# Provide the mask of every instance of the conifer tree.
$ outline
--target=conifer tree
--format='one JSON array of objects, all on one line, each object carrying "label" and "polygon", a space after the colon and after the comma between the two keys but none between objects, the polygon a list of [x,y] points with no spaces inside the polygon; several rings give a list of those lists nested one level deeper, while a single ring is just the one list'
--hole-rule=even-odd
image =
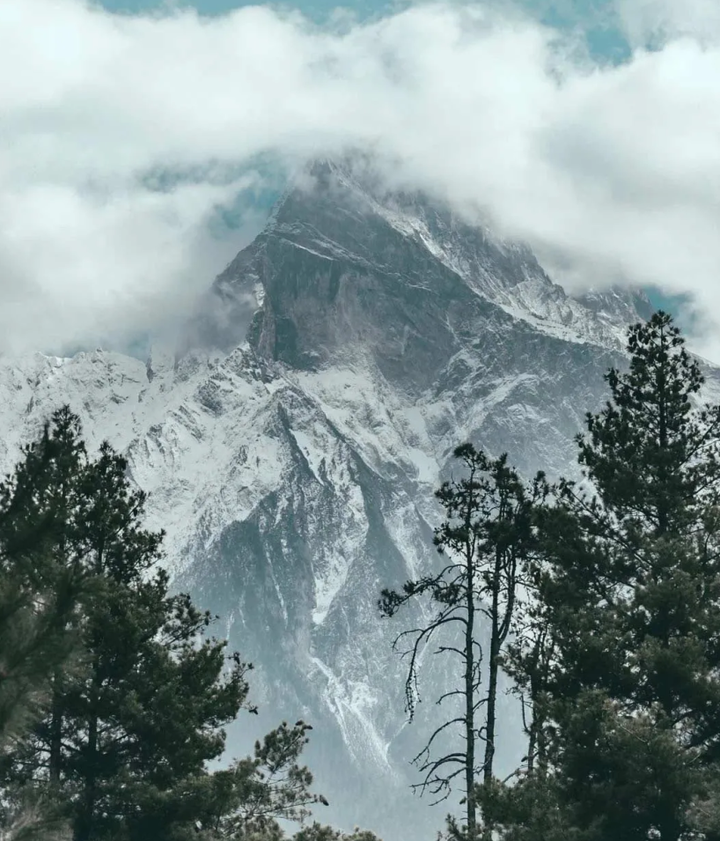
[{"label": "conifer tree", "polygon": [[[533,544],[531,511],[535,500],[545,493],[544,477],[538,476],[529,495],[515,471],[508,466],[506,454],[494,460],[468,443],[457,448],[454,455],[463,465],[466,475],[458,480],[444,483],[436,495],[445,509],[446,519],[435,532],[435,544],[447,561],[438,574],[406,582],[401,592],[384,590],[379,606],[383,615],[392,616],[412,599],[428,595],[438,610],[433,620],[423,627],[402,633],[398,639],[412,638],[406,691],[407,707],[412,719],[417,692],[417,668],[421,652],[439,631],[460,627],[461,633],[441,639],[438,652],[460,659],[462,673],[460,686],[450,687],[438,700],[438,704],[459,699],[461,705],[437,726],[416,760],[424,777],[419,787],[443,798],[449,794],[453,780],[461,775],[464,783],[465,825],[462,829],[451,820],[451,831],[472,841],[481,836],[476,814],[478,774],[486,786],[491,784],[496,746],[496,719],[498,680],[502,653],[512,625],[519,587]],[[460,727],[464,750],[433,755],[433,749],[449,728]],[[488,636],[488,660],[486,681],[481,672],[483,653],[481,637]],[[485,815],[482,838],[491,839],[492,826]],[[485,748],[481,763],[476,757],[476,743],[482,739]]]},{"label": "conifer tree", "polygon": [[[40,651],[42,664],[27,670],[31,690],[45,679],[49,703],[38,707],[38,717],[2,759],[0,787],[9,812],[19,812],[23,792],[32,791],[53,799],[68,822],[73,841],[261,841],[284,838],[277,820],[306,820],[310,806],[327,801],[310,790],[313,775],[298,761],[311,727],[300,720],[292,728],[284,723],[256,744],[255,755],[211,774],[206,763],[220,757],[225,747],[225,727],[247,703],[246,667],[237,654],[227,655],[225,642],[206,637],[212,617],[196,608],[188,595],[170,593],[168,575],[160,566],[162,535],[143,528],[144,494],[130,487],[125,459],[103,443],[96,458],[87,457],[78,420],[66,407],[54,414],[40,441],[28,448],[12,479],[0,487],[0,557],[7,580],[32,602],[40,605],[25,628],[45,629],[44,619],[62,631]],[[73,639],[78,653],[71,664],[60,655],[65,637]],[[18,840],[28,836],[27,810],[16,824]],[[67,592],[76,578],[82,582],[82,593]],[[42,553],[29,554],[40,534]],[[49,841],[51,825],[45,820],[43,837]]]},{"label": "conifer tree", "polygon": [[[538,786],[566,835],[587,841],[614,839],[676,841],[712,837],[695,832],[718,778],[720,741],[720,406],[701,406],[702,373],[669,316],[659,312],[647,323],[635,325],[628,334],[629,370],[607,373],[611,399],[600,413],[587,417],[587,434],[579,438],[579,459],[592,494],[569,482],[559,483],[557,504],[541,512],[546,564],[537,579],[540,608],[553,636],[553,656],[546,673],[552,773],[542,781],[536,774],[513,794],[515,804]],[[521,838],[519,819],[514,823],[506,808],[506,838]]]},{"label": "conifer tree", "polygon": [[[157,567],[162,535],[146,531],[142,526],[144,495],[129,488],[125,460],[104,443],[96,460],[87,459],[77,420],[66,408],[55,414],[47,438],[54,446],[50,469],[34,470],[35,451],[29,451],[8,492],[5,508],[16,516],[6,518],[2,538],[14,556],[36,524],[51,522],[52,541],[49,549],[59,570],[78,571],[93,585],[74,624],[84,654],[76,670],[55,669],[50,709],[32,731],[32,737],[17,748],[6,771],[6,782],[60,791],[77,841],[112,839],[178,838],[204,813],[213,781],[204,764],[220,755],[224,746],[223,724],[233,720],[246,699],[245,667],[235,655],[228,662],[224,643],[202,639],[211,617],[198,611],[187,596],[169,594],[167,573]],[[28,570],[28,588],[34,584],[35,570]]]},{"label": "conifer tree", "polygon": [[353,832],[348,834],[335,830],[330,827],[321,825],[317,823],[316,823],[302,829],[293,836],[293,841],[380,841],[374,833],[356,828]]},{"label": "conifer tree", "polygon": [[225,791],[225,797],[213,823],[214,837],[236,841],[253,835],[284,838],[279,820],[303,823],[311,814],[311,805],[328,805],[327,799],[311,791],[313,777],[308,767],[300,765],[300,755],[308,740],[307,733],[312,727],[300,719],[292,727],[285,722],[255,744],[254,755],[233,763],[229,770],[218,772],[219,790]]},{"label": "conifer tree", "polygon": [[[63,508],[67,501],[54,481],[78,463],[82,453],[82,446],[65,447],[65,443],[74,438],[75,424],[69,413],[59,413],[54,428],[46,424],[39,439],[23,449],[23,459],[13,476],[0,484],[0,768],[7,767],[8,757],[36,722],[47,710],[51,701],[54,680],[60,670],[72,668],[73,655],[77,653],[78,639],[73,629],[80,600],[89,592],[87,578],[79,562],[62,563],[54,550],[62,536]],[[51,797],[41,796],[29,785],[4,793],[0,836],[15,839],[53,838],[63,836],[63,826]]]}]

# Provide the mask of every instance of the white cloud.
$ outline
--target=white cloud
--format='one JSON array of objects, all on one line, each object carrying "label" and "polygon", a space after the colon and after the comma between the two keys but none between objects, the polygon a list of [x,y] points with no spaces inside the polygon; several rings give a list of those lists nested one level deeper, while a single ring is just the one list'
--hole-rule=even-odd
[{"label": "white cloud", "polygon": [[[631,61],[619,67],[596,67],[553,32],[520,15],[452,5],[418,6],[379,21],[322,30],[297,16],[255,6],[212,20],[187,12],[158,17],[115,16],[78,0],[1,0],[0,15],[0,343],[13,346],[87,342],[150,326],[160,313],[167,316],[207,283],[228,254],[229,243],[212,240],[206,223],[217,206],[228,203],[243,183],[233,170],[267,151],[289,161],[368,144],[394,161],[393,176],[447,198],[459,208],[482,206],[508,234],[524,237],[560,267],[567,283],[653,283],[668,293],[688,293],[710,334],[720,323],[720,22],[714,0],[618,0],[618,14],[636,45],[653,38],[659,47],[650,53],[637,45]],[[196,176],[162,192],[149,189],[149,172],[192,169]],[[720,344],[706,346],[720,359]]]},{"label": "white cloud", "polygon": [[617,0],[617,13],[624,31],[632,45],[639,46],[652,42],[658,45],[680,37],[689,37],[705,45],[716,46],[720,28],[720,5],[714,0],[685,0],[681,3],[674,0]]}]

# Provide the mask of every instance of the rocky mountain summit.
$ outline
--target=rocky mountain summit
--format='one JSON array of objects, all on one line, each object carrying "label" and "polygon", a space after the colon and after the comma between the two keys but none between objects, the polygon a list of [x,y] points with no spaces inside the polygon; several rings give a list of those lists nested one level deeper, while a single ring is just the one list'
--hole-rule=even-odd
[{"label": "rocky mountain summit", "polygon": [[[39,355],[0,359],[0,468],[10,470],[21,446],[55,407],[66,402],[81,415],[90,445],[107,438],[128,456],[133,480],[149,494],[150,526],[167,529],[166,556],[178,584],[220,617],[216,630],[255,664],[252,699],[261,706],[259,729],[284,717],[309,721],[314,727],[308,760],[337,820],[374,829],[391,841],[431,838],[441,819],[419,802],[408,808],[408,783],[417,779],[407,760],[421,747],[422,720],[406,726],[403,704],[404,667],[390,645],[401,624],[379,619],[376,603],[382,586],[395,586],[436,562],[431,535],[439,519],[432,492],[452,469],[452,448],[468,439],[497,455],[506,450],[522,473],[567,473],[576,457],[573,439],[587,410],[597,410],[604,396],[603,374],[621,355],[626,323],[649,314],[645,298],[613,291],[573,299],[549,278],[528,248],[496,239],[489,230],[474,228],[421,196],[384,193],[366,179],[330,162],[319,162],[278,204],[265,230],[231,262],[204,297],[177,350],[154,349],[147,362],[100,350],[65,359]],[[232,739],[238,751],[247,749],[248,723],[243,719]],[[512,743],[512,711],[508,706],[506,731]],[[430,682],[453,679],[437,669]]]}]

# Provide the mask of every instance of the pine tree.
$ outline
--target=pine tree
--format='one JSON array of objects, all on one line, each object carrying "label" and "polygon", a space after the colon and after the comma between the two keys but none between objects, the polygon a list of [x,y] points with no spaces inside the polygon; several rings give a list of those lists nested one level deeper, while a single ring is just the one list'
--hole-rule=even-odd
[{"label": "pine tree", "polygon": [[[54,680],[61,669],[70,669],[78,647],[77,635],[73,631],[80,602],[89,592],[87,577],[79,563],[61,563],[55,549],[62,535],[63,507],[67,502],[57,490],[55,479],[68,473],[82,456],[82,446],[64,446],[75,438],[75,421],[66,411],[57,414],[55,425],[46,424],[39,439],[23,450],[24,458],[10,478],[0,484],[0,747],[1,767],[7,766],[9,756],[51,704]],[[53,838],[63,836],[63,822],[59,819],[52,797],[42,796],[30,786],[17,786],[4,797],[0,836],[14,839]]]},{"label": "pine tree", "polygon": [[[225,747],[225,727],[247,703],[246,667],[237,654],[227,655],[225,642],[206,637],[212,617],[196,608],[188,595],[170,593],[168,575],[159,565],[163,535],[143,527],[145,496],[129,486],[126,461],[105,442],[94,459],[87,456],[78,420],[66,407],[55,414],[39,442],[28,448],[11,481],[0,487],[0,555],[21,591],[38,598],[49,619],[58,622],[56,603],[66,595],[65,582],[80,578],[84,589],[61,617],[62,633],[53,638],[54,652],[65,635],[74,640],[78,653],[70,668],[66,659],[43,660],[49,700],[28,733],[7,752],[2,769],[3,798],[11,811],[18,812],[22,792],[32,791],[53,799],[69,822],[73,841],[273,841],[285,838],[277,820],[305,821],[310,806],[328,802],[311,791],[312,774],[298,761],[311,727],[300,720],[291,727],[284,723],[257,743],[253,756],[211,773],[206,764],[220,757]],[[27,555],[41,535],[42,555]],[[15,828],[26,830],[28,811]],[[50,824],[45,820],[43,838],[49,839]]]},{"label": "pine tree", "polygon": [[213,826],[218,838],[238,840],[253,834],[283,837],[278,820],[304,822],[311,814],[310,807],[318,804],[327,805],[326,798],[311,791],[313,777],[308,767],[300,765],[300,755],[308,741],[307,733],[312,727],[301,720],[290,726],[285,722],[256,743],[253,756],[236,762],[226,771],[219,772],[217,776],[228,795]]},{"label": "pine tree", "polygon": [[[62,500],[52,496],[49,474],[64,471],[60,455],[64,450],[61,437],[72,434],[69,418],[62,416],[60,425],[52,430],[46,425],[39,440],[24,449],[24,460],[10,479],[0,484],[0,647],[0,732],[3,746],[26,721],[37,695],[44,701],[52,674],[72,649],[72,636],[66,632],[84,585],[83,569],[76,563],[60,563],[54,551],[60,530]],[[73,462],[81,455],[79,451],[67,454]],[[39,508],[43,508],[43,516],[35,515]]]},{"label": "pine tree", "polygon": [[[669,316],[658,312],[648,323],[635,325],[629,332],[630,367],[624,374],[612,368],[606,377],[612,396],[601,413],[587,417],[587,434],[579,438],[579,460],[593,496],[568,481],[559,483],[557,505],[542,512],[547,564],[538,577],[539,605],[552,634],[553,656],[546,673],[552,774],[543,782],[566,826],[582,841],[608,841],[612,839],[678,841],[697,837],[694,827],[700,802],[706,802],[717,780],[720,743],[720,407],[699,405],[703,375]],[[517,825],[508,830],[507,838],[519,838]]]},{"label": "pine tree", "polygon": [[[455,457],[462,462],[467,476],[459,480],[445,483],[436,494],[447,516],[435,533],[435,544],[448,561],[439,573],[405,583],[402,592],[384,590],[380,603],[381,613],[392,617],[401,607],[417,597],[428,596],[438,609],[434,619],[422,628],[402,633],[399,638],[412,637],[406,692],[407,707],[412,719],[417,692],[417,666],[421,652],[439,631],[461,627],[460,637],[441,641],[438,652],[460,658],[462,670],[461,686],[448,689],[437,702],[461,700],[461,708],[437,725],[424,749],[415,760],[424,776],[419,788],[428,789],[441,799],[449,795],[454,778],[464,777],[465,828],[459,828],[451,820],[451,831],[472,840],[480,837],[476,814],[478,773],[482,774],[483,786],[491,785],[496,744],[496,717],[498,682],[502,652],[512,626],[518,591],[533,545],[531,514],[535,500],[545,493],[544,477],[538,476],[529,495],[515,471],[508,467],[506,454],[494,460],[468,443],[455,449]],[[450,728],[461,727],[464,750],[433,755],[434,744]],[[489,625],[489,653],[486,685],[481,677],[483,622]],[[483,739],[485,748],[481,765],[476,761],[476,741]],[[490,840],[493,826],[486,818],[481,837]]]},{"label": "pine tree", "polygon": [[302,829],[293,836],[293,841],[380,841],[374,833],[356,828],[352,833],[348,834],[340,832],[327,826],[323,826],[317,823],[316,823]]},{"label": "pine tree", "polygon": [[[245,667],[236,656],[228,660],[221,642],[202,639],[211,617],[196,610],[187,596],[169,594],[167,574],[157,567],[162,536],[142,528],[144,495],[129,488],[125,460],[104,443],[96,460],[88,459],[80,438],[79,422],[65,409],[55,415],[46,439],[53,443],[53,459],[48,470],[34,470],[35,452],[30,450],[7,495],[6,509],[14,512],[1,536],[15,555],[37,523],[52,523],[49,550],[58,569],[80,572],[93,585],[74,623],[84,654],[76,670],[55,669],[50,709],[34,729],[31,738],[19,746],[6,773],[6,781],[58,790],[64,798],[75,841],[112,839],[179,838],[205,810],[204,802],[212,783],[204,763],[221,755],[224,745],[223,724],[233,720],[246,699]],[[30,584],[37,572],[28,570]]]}]

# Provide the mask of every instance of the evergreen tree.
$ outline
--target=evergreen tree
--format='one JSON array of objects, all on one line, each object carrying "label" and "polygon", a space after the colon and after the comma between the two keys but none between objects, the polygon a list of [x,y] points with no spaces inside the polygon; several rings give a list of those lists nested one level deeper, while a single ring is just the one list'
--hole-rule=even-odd
[{"label": "evergreen tree", "polygon": [[245,668],[236,655],[228,660],[221,642],[202,639],[211,617],[196,610],[187,596],[169,594],[167,573],[157,567],[162,536],[142,529],[144,494],[130,490],[124,459],[104,443],[96,460],[86,458],[77,419],[66,410],[55,414],[48,437],[54,444],[54,459],[48,471],[33,470],[34,450],[19,468],[5,507],[18,515],[9,519],[2,537],[11,548],[21,544],[37,523],[53,523],[51,552],[58,569],[77,570],[93,585],[74,624],[84,653],[76,671],[55,670],[50,709],[33,730],[32,737],[14,751],[5,781],[59,790],[66,803],[75,841],[110,839],[181,839],[204,812],[212,782],[204,763],[221,755],[225,743],[222,725],[233,720],[246,698]]},{"label": "evergreen tree", "polygon": [[300,765],[300,755],[308,740],[307,733],[312,727],[301,720],[290,726],[285,722],[255,744],[254,756],[236,762],[226,771],[218,772],[217,777],[226,795],[213,826],[215,837],[237,841],[253,835],[284,838],[278,821],[304,822],[311,814],[310,806],[318,804],[327,805],[326,798],[311,791],[312,775],[308,768]]},{"label": "evergreen tree", "polygon": [[[685,350],[683,340],[669,316],[658,312],[648,323],[635,325],[629,332],[630,367],[626,374],[613,369],[606,375],[612,398],[598,415],[587,415],[587,434],[579,439],[579,459],[592,495],[570,482],[559,483],[557,504],[541,512],[546,564],[537,574],[538,609],[552,636],[552,656],[544,672],[551,773],[543,778],[536,773],[513,793],[497,796],[518,803],[533,789],[542,791],[567,835],[585,840],[674,841],[713,837],[696,833],[712,792],[716,792],[720,752],[720,431],[720,406],[702,406],[699,401],[703,379],[699,365]],[[518,825],[507,816],[507,838],[521,838]],[[517,660],[519,671],[528,660],[528,647]]]},{"label": "evergreen tree", "polygon": [[[529,495],[515,471],[508,467],[506,454],[494,460],[468,443],[455,449],[455,457],[461,461],[467,474],[460,480],[445,483],[436,494],[447,516],[435,533],[435,544],[448,561],[437,574],[406,582],[401,592],[384,590],[379,604],[383,615],[390,616],[415,597],[428,596],[439,609],[433,620],[422,628],[403,633],[399,639],[412,636],[406,692],[408,710],[412,719],[417,690],[417,665],[422,650],[441,629],[461,628],[461,637],[440,641],[439,652],[460,658],[462,670],[461,686],[448,689],[437,702],[460,699],[462,707],[438,725],[416,761],[425,777],[419,787],[443,798],[448,795],[454,778],[464,776],[466,825],[460,830],[451,820],[451,830],[471,840],[480,837],[476,813],[477,800],[476,779],[481,772],[484,786],[491,785],[496,744],[496,718],[498,679],[503,649],[511,629],[519,587],[533,544],[531,511],[535,500],[545,493],[544,479],[538,476]],[[464,749],[434,756],[431,749],[448,728],[460,726]],[[481,677],[483,622],[489,625],[489,652],[486,684]],[[483,739],[485,748],[481,765],[476,759],[476,741]],[[484,839],[491,839],[492,825],[486,818],[482,832]]]},{"label": "evergreen tree", "polygon": [[[29,837],[31,811],[20,811],[27,790],[52,799],[67,819],[73,841],[274,841],[285,837],[278,820],[305,821],[311,805],[328,802],[310,790],[313,775],[298,761],[311,727],[300,720],[291,727],[284,723],[256,744],[255,755],[211,774],[206,763],[220,757],[226,744],[224,728],[247,703],[246,666],[236,654],[227,655],[225,643],[206,637],[212,617],[196,609],[188,595],[170,593],[167,573],[160,566],[162,534],[148,531],[142,525],[145,496],[129,486],[126,461],[105,442],[94,459],[87,457],[77,418],[66,408],[54,414],[40,441],[28,448],[12,479],[0,487],[0,558],[6,578],[33,608],[26,623],[6,632],[38,630],[25,641],[30,648],[40,638],[38,665],[26,666],[26,693],[46,683],[48,699],[27,733],[5,752],[2,768],[2,795],[10,813],[19,813],[12,839]],[[73,639],[79,652],[69,668],[64,639]],[[77,580],[84,586],[77,596],[70,585]],[[50,824],[45,820],[43,838],[49,839]],[[6,627],[0,614],[0,644]]]},{"label": "evergreen tree", "polygon": [[[53,672],[66,658],[72,648],[72,636],[66,629],[74,615],[85,578],[80,565],[59,563],[54,550],[59,531],[61,501],[50,498],[48,475],[64,469],[58,464],[63,447],[59,439],[68,432],[68,418],[63,418],[62,428],[51,431],[47,424],[39,440],[24,449],[24,459],[12,478],[0,484],[0,659],[0,748],[5,749],[15,733],[22,731],[38,700],[44,701]],[[75,461],[80,453],[72,452],[68,457]],[[43,508],[43,517],[35,516],[39,506]]]},{"label": "evergreen tree", "polygon": [[[79,563],[61,563],[54,549],[62,533],[64,497],[56,491],[55,479],[68,471],[82,456],[82,446],[67,448],[64,443],[73,438],[75,427],[73,418],[66,412],[59,413],[53,429],[46,423],[39,440],[23,449],[23,459],[12,477],[0,484],[0,768],[6,767],[9,756],[51,704],[53,681],[60,669],[70,669],[79,642],[73,630],[80,601],[89,591],[87,577]],[[4,796],[0,835],[9,839],[54,838],[64,834],[51,796],[42,797],[30,786],[20,786]]]},{"label": "evergreen tree", "polygon": [[293,836],[293,841],[381,841],[373,833],[366,830],[361,830],[357,828],[351,833],[347,834],[319,824],[315,823],[302,829]]}]

